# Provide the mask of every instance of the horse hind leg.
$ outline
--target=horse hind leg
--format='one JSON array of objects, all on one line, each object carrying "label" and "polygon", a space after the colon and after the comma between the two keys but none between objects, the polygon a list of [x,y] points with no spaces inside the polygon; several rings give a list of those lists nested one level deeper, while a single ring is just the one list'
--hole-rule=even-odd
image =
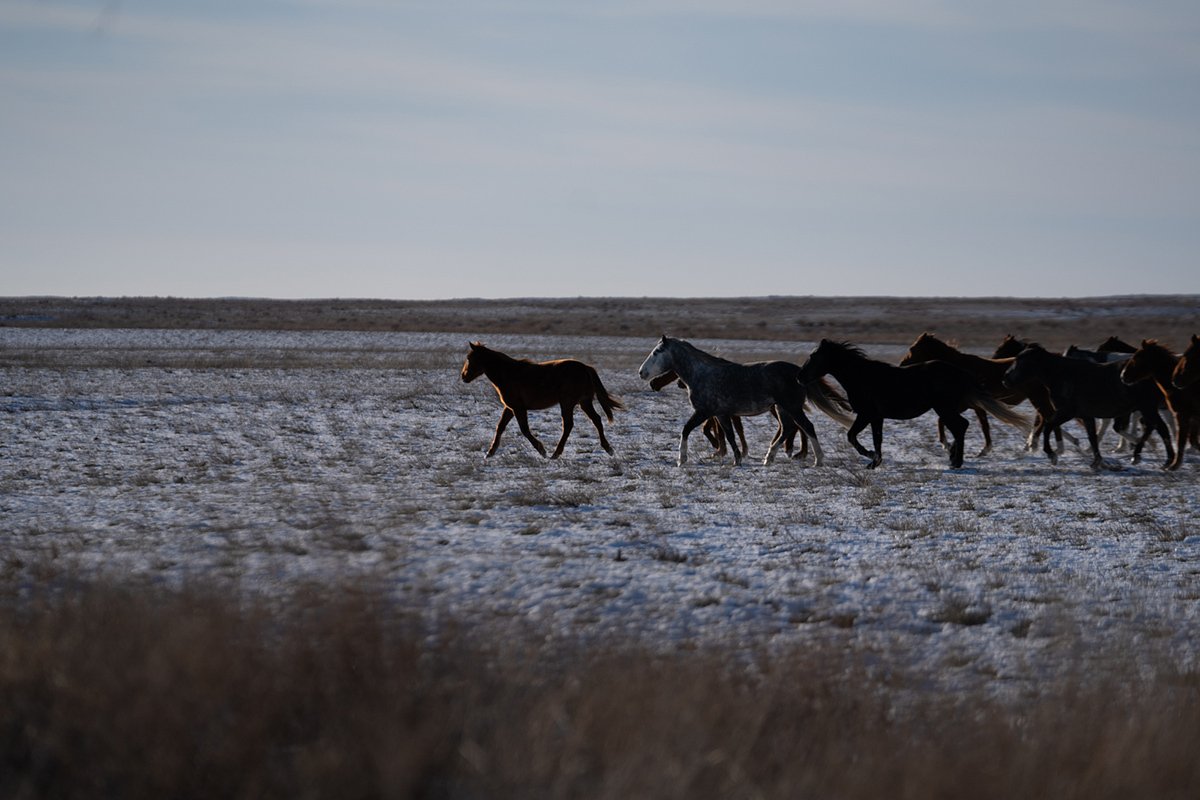
[{"label": "horse hind leg", "polygon": [[980,409],[974,409],[984,438],[984,447],[977,453],[976,458],[982,458],[991,452],[993,445],[991,434],[990,425],[987,413]]},{"label": "horse hind leg", "polygon": [[574,425],[573,415],[575,403],[564,402],[560,404],[562,419],[562,433],[558,443],[550,458],[555,459],[561,456],[570,433]]},{"label": "horse hind leg", "polygon": [[602,420],[600,416],[594,407],[590,399],[586,399],[580,405],[584,412],[592,422],[597,431],[602,448],[610,455],[614,455],[614,450],[606,437]]}]

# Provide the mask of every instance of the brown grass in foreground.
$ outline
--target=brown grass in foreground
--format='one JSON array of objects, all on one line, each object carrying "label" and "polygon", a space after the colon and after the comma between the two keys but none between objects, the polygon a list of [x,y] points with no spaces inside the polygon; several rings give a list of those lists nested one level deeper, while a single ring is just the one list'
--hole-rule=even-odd
[{"label": "brown grass in foreground", "polygon": [[552,648],[539,639],[460,631],[432,644],[377,591],[341,586],[299,593],[282,605],[206,591],[123,586],[115,581],[76,582],[57,576],[52,590],[6,587],[0,625],[0,797],[154,797],[709,798],[1194,797],[1200,782],[1200,687],[1191,679],[1145,684],[1122,672],[1050,687],[1031,707],[1004,706],[981,698],[902,694],[872,681],[846,654],[828,647],[760,659],[751,670],[714,651],[663,656],[611,643]]}]

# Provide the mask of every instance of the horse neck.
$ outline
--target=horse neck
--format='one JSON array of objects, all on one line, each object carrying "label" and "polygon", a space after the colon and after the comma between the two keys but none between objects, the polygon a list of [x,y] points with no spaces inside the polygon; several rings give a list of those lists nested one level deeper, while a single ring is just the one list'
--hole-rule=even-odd
[{"label": "horse neck", "polygon": [[689,383],[696,373],[701,369],[707,355],[693,346],[681,340],[673,340],[669,345],[671,366],[673,370],[685,383]]},{"label": "horse neck", "polygon": [[522,362],[498,351],[482,348],[477,352],[482,358],[481,362],[483,374],[494,384],[499,384],[506,381],[519,367]]},{"label": "horse neck", "polygon": [[829,362],[828,374],[832,376],[849,391],[850,387],[860,382],[872,368],[875,363],[871,359],[849,350],[839,350]]},{"label": "horse neck", "polygon": [[1141,355],[1144,359],[1144,365],[1147,373],[1155,382],[1165,386],[1171,383],[1172,374],[1178,362],[1179,358],[1163,347],[1147,347],[1142,349]]}]

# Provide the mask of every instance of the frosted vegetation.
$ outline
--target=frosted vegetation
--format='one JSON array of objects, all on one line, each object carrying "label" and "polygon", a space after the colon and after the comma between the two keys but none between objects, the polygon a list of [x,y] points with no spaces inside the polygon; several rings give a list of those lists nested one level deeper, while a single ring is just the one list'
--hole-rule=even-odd
[{"label": "frosted vegetation", "polygon": [[[0,518],[3,523],[3,568],[17,585],[34,586],[48,563],[177,586],[229,582],[254,593],[283,599],[298,586],[363,577],[380,581],[397,607],[418,612],[435,639],[447,624],[526,625],[559,642],[618,636],[665,652],[717,646],[747,655],[831,641],[861,655],[868,671],[884,680],[893,668],[922,677],[930,689],[977,689],[1001,699],[1032,695],[1044,679],[1131,661],[1148,671],[1197,670],[1200,575],[1196,452],[1173,474],[1161,472],[1162,451],[1152,440],[1142,464],[1093,472],[1087,455],[1068,451],[1057,466],[1024,449],[1020,431],[994,424],[995,451],[973,459],[982,442],[972,418],[964,470],[948,470],[932,416],[885,426],[883,466],[870,472],[830,418],[813,414],[827,457],[821,469],[780,458],[771,467],[757,464],[775,428],[767,417],[745,420],[752,459],[737,469],[730,459],[712,459],[698,430],[692,437],[693,463],[675,466],[679,430],[691,411],[682,389],[651,392],[635,371],[655,341],[641,338],[458,334],[0,329]],[[629,407],[607,428],[617,456],[606,456],[581,413],[562,459],[546,462],[511,425],[494,459],[482,458],[501,410],[485,380],[464,386],[457,376],[469,338],[515,355],[539,359],[570,356],[595,364],[609,390]],[[699,340],[694,343],[730,359],[785,358],[801,363],[814,342]],[[558,439],[558,411],[531,413],[532,430],[549,446]],[[904,348],[874,346],[869,353],[895,363]]]}]

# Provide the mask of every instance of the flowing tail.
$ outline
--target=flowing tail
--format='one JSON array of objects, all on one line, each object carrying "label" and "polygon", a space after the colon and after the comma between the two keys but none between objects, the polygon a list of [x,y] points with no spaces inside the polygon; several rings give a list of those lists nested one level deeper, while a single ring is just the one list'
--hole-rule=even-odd
[{"label": "flowing tail", "polygon": [[1012,410],[1009,406],[997,400],[989,393],[982,389],[977,389],[968,399],[968,406],[986,412],[1002,422],[1017,428],[1027,435],[1033,429],[1033,423],[1029,418]]},{"label": "flowing tail", "polygon": [[806,385],[807,398],[812,404],[845,428],[849,428],[855,419],[848,401],[827,379],[823,378]]},{"label": "flowing tail", "polygon": [[610,422],[614,420],[613,409],[624,409],[625,407],[619,399],[610,396],[603,385],[598,374],[595,369],[590,368],[592,382],[597,399]]}]

